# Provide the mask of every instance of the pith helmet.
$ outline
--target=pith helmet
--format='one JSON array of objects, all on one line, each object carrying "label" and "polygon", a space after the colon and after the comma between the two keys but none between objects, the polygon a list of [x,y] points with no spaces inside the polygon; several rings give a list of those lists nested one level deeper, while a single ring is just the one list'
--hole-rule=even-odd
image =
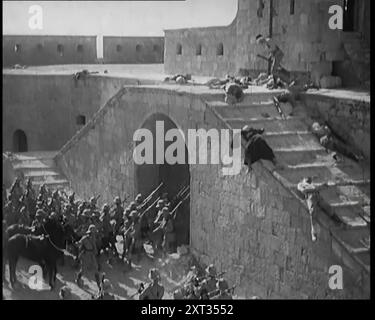
[{"label": "pith helmet", "polygon": [[135,199],[136,202],[140,202],[142,199],[142,194],[139,193],[139,195],[138,193]]},{"label": "pith helmet", "polygon": [[42,210],[40,209],[38,210],[37,211],[35,217],[43,217],[45,214],[46,213]]},{"label": "pith helmet", "polygon": [[218,280],[216,286],[218,287],[216,288],[222,291],[227,290],[229,287],[227,281],[221,278],[221,279]]},{"label": "pith helmet", "polygon": [[96,231],[96,229],[95,224],[94,226],[93,224],[89,226],[87,232],[85,233],[90,234]]},{"label": "pith helmet", "polygon": [[149,274],[149,276],[148,274],[150,280],[156,280],[160,279],[160,275],[159,271],[155,268],[151,268],[153,269],[150,269]]},{"label": "pith helmet", "polygon": [[217,274],[216,269],[213,264],[211,264],[205,269],[207,270],[205,270],[208,275],[214,277],[216,277]]},{"label": "pith helmet", "polygon": [[165,215],[169,215],[169,213],[170,213],[168,208],[166,207],[165,206],[162,210],[162,214]]},{"label": "pith helmet", "polygon": [[103,290],[108,290],[112,288],[112,285],[109,279],[104,279],[103,282]]},{"label": "pith helmet", "polygon": [[118,197],[115,197],[114,202],[116,204],[121,204],[121,200],[120,197],[116,196]]},{"label": "pith helmet", "polygon": [[134,210],[130,212],[129,217],[132,218],[137,218],[138,216],[138,214],[136,210]]},{"label": "pith helmet", "polygon": [[132,210],[136,209],[137,205],[133,200],[132,203],[131,201],[129,208],[130,206],[130,210]]},{"label": "pith helmet", "polygon": [[50,215],[50,218],[56,220],[58,219],[58,214],[56,212],[52,212]]},{"label": "pith helmet", "polygon": [[84,217],[90,217],[91,215],[91,211],[89,209],[85,209],[82,214]]},{"label": "pith helmet", "polygon": [[162,200],[158,200],[156,207],[158,209],[163,207],[164,205],[164,200],[160,199]]},{"label": "pith helmet", "polygon": [[109,210],[110,207],[109,206],[107,203],[105,203],[102,208],[103,212],[105,210]]}]

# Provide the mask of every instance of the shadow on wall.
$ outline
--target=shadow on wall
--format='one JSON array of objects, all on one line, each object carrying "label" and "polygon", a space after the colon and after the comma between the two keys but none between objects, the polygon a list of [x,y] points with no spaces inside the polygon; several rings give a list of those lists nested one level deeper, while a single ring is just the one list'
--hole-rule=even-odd
[{"label": "shadow on wall", "polygon": [[[139,165],[135,164],[135,188],[139,194],[147,195],[154,190],[162,181],[164,184],[161,193],[167,192],[170,200],[175,196],[182,187],[190,183],[190,173],[188,161],[188,151],[185,144],[185,164],[175,164],[171,165],[167,163],[161,164],[156,164],[156,121],[162,121],[164,124],[164,130],[165,134],[169,129],[177,129],[176,125],[168,116],[158,113],[150,116],[140,128],[148,129],[152,134],[153,138],[153,164],[147,164]],[[190,232],[190,204],[188,200],[183,205],[179,207],[175,224],[177,245],[185,244],[189,244]],[[164,142],[164,153],[167,148],[174,142]],[[136,144],[142,143],[141,141]]]}]

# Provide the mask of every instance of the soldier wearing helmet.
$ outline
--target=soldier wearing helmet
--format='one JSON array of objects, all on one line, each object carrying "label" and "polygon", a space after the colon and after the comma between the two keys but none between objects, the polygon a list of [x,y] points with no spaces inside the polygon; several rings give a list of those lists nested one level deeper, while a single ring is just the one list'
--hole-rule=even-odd
[{"label": "soldier wearing helmet", "polygon": [[210,264],[205,270],[206,275],[206,279],[202,282],[201,291],[201,298],[204,299],[209,299],[209,293],[214,292],[214,290],[216,290],[217,277],[217,273],[216,269],[213,264]]},{"label": "soldier wearing helmet", "polygon": [[145,287],[141,286],[140,291],[139,300],[160,300],[163,298],[164,294],[164,287],[159,283],[160,279],[160,275],[159,271],[155,268],[153,268],[149,270],[149,274],[148,276],[151,282]]},{"label": "soldier wearing helmet", "polygon": [[116,196],[114,200],[114,207],[112,210],[111,214],[111,218],[115,220],[116,221],[116,225],[115,234],[116,235],[120,233],[120,229],[123,224],[123,219],[124,209],[122,205],[120,197]]},{"label": "soldier wearing helmet", "polygon": [[212,299],[215,300],[231,300],[233,299],[229,291],[230,291],[227,281],[222,278],[218,280],[216,286],[218,292],[217,295],[213,296]]},{"label": "soldier wearing helmet", "polygon": [[80,270],[77,276],[76,281],[79,286],[82,286],[82,277],[84,274],[88,275],[93,273],[98,287],[98,291],[100,291],[100,286],[99,265],[96,257],[97,253],[96,238],[97,229],[94,225],[90,225],[87,229],[85,234],[78,243],[79,245],[79,258],[81,263]]}]

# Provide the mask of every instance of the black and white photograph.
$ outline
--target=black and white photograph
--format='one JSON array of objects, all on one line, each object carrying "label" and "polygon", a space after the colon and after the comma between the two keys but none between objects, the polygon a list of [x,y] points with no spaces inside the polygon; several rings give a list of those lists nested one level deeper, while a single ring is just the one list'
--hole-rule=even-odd
[{"label": "black and white photograph", "polygon": [[[179,314],[221,315],[240,319],[234,300],[370,300],[370,268],[371,126],[370,95],[370,0],[172,0],[168,1],[2,1],[3,17],[3,129],[2,300],[190,300],[184,310],[173,307],[157,307],[152,301],[136,309],[140,320],[144,314],[174,318]],[[193,300],[225,300],[219,302],[199,301],[199,311]]]}]

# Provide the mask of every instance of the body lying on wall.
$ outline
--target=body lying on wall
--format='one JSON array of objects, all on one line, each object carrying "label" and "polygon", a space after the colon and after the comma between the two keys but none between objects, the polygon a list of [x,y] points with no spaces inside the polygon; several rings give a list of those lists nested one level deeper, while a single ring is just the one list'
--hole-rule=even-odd
[{"label": "body lying on wall", "polygon": [[354,148],[354,150],[359,150],[365,158],[370,159],[371,148],[370,144],[371,140],[370,123],[371,125],[370,107],[370,103],[365,101],[342,98],[337,98],[316,94],[302,94],[301,97],[308,111],[312,117],[328,124],[339,137]]},{"label": "body lying on wall", "polygon": [[96,36],[55,36],[17,35],[5,35],[3,38],[3,66],[12,66],[16,64],[25,65],[43,65],[66,64],[91,64],[96,63]]}]

